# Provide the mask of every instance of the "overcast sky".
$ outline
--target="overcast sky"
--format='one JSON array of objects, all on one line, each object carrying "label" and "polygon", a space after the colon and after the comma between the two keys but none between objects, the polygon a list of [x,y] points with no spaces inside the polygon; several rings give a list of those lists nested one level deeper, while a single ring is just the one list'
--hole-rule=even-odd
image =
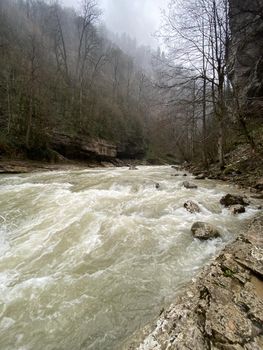
[{"label": "overcast sky", "polygon": [[[145,44],[156,45],[155,40],[152,36],[159,27],[161,18],[160,9],[165,8],[168,0],[98,0],[98,5],[102,8],[103,12],[102,18],[108,28],[112,31],[121,33],[125,32],[136,38],[139,44]],[[79,1],[69,0],[62,0],[63,3],[68,6],[75,6]]]}]

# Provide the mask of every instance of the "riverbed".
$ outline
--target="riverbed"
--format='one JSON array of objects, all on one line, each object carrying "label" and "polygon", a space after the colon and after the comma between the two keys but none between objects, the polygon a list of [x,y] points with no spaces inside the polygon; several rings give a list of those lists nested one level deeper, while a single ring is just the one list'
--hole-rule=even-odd
[{"label": "riverbed", "polygon": [[[81,169],[17,175],[0,175],[0,349],[9,350],[117,350],[131,334],[157,316],[162,307],[169,304],[177,293],[230,241],[239,234],[246,221],[255,215],[257,211],[252,205],[247,209],[246,213],[234,216],[218,202],[225,193],[238,193],[237,189],[223,183],[210,180],[193,180],[189,174],[187,178],[180,171],[175,178],[176,170],[166,167],[139,167],[139,170],[130,171],[126,168],[95,169],[85,170]],[[196,221],[206,221],[219,228],[222,238],[203,242],[193,238],[189,228]],[[201,213],[191,214],[184,209],[183,205],[186,200],[192,200],[200,204]],[[198,185],[198,189],[186,189],[181,185],[185,178]]]}]

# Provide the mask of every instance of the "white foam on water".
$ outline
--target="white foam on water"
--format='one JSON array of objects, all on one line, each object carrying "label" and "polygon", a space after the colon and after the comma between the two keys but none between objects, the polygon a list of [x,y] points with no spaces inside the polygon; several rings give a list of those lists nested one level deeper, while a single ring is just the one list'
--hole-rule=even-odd
[{"label": "white foam on water", "polygon": [[[42,350],[60,348],[64,350],[76,349],[107,350],[116,349],[119,342],[136,328],[139,323],[144,324],[162,308],[164,300],[168,301],[215,255],[240,231],[244,222],[255,215],[257,211],[252,205],[246,209],[246,213],[234,216],[219,204],[220,197],[232,190],[228,185],[210,181],[197,182],[190,176],[171,177],[175,170],[166,167],[139,167],[138,171],[130,171],[126,168],[64,171],[0,177],[0,348],[11,350],[26,349]],[[190,229],[194,221],[206,221],[217,227],[223,236],[219,239],[202,242],[193,238]],[[199,204],[201,213],[190,214],[183,206],[186,200],[191,200]],[[198,183],[199,189],[187,190],[181,185],[185,180]],[[160,183],[160,188],[156,190],[155,183]],[[10,339],[14,339],[12,348],[10,348]]]}]

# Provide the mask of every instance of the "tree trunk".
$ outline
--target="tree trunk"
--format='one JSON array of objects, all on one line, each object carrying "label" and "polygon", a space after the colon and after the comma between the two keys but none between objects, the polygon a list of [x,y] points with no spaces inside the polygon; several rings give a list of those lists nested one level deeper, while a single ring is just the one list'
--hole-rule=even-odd
[{"label": "tree trunk", "polygon": [[29,106],[28,119],[27,123],[26,140],[26,147],[29,148],[30,146],[31,127],[32,123],[33,107],[33,97],[31,92],[30,97]]},{"label": "tree trunk", "polygon": [[206,117],[206,95],[207,85],[206,78],[204,75],[203,86],[203,98],[202,105],[203,109],[202,113],[202,117],[203,139],[203,162],[205,167],[208,167],[207,154],[207,136]]},{"label": "tree trunk", "polygon": [[219,163],[220,167],[224,167],[224,130],[223,119],[220,119],[219,124],[218,142],[218,153]]},{"label": "tree trunk", "polygon": [[10,86],[8,80],[7,81],[7,96],[8,112],[8,122],[7,131],[9,135],[10,133],[12,121],[12,111],[10,95]]}]

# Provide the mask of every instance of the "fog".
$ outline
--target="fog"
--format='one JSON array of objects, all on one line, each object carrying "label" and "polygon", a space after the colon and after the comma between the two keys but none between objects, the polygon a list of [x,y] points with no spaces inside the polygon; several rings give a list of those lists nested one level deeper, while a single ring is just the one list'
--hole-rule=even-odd
[{"label": "fog", "polygon": [[[98,3],[103,12],[102,19],[105,23],[108,29],[113,32],[120,33],[126,32],[128,34],[132,37],[136,38],[138,43],[146,45],[156,46],[157,44],[154,34],[159,28],[161,21],[161,9],[165,8],[169,0],[98,0]],[[63,3],[67,6],[76,6],[77,2],[73,0],[63,0]]]}]

